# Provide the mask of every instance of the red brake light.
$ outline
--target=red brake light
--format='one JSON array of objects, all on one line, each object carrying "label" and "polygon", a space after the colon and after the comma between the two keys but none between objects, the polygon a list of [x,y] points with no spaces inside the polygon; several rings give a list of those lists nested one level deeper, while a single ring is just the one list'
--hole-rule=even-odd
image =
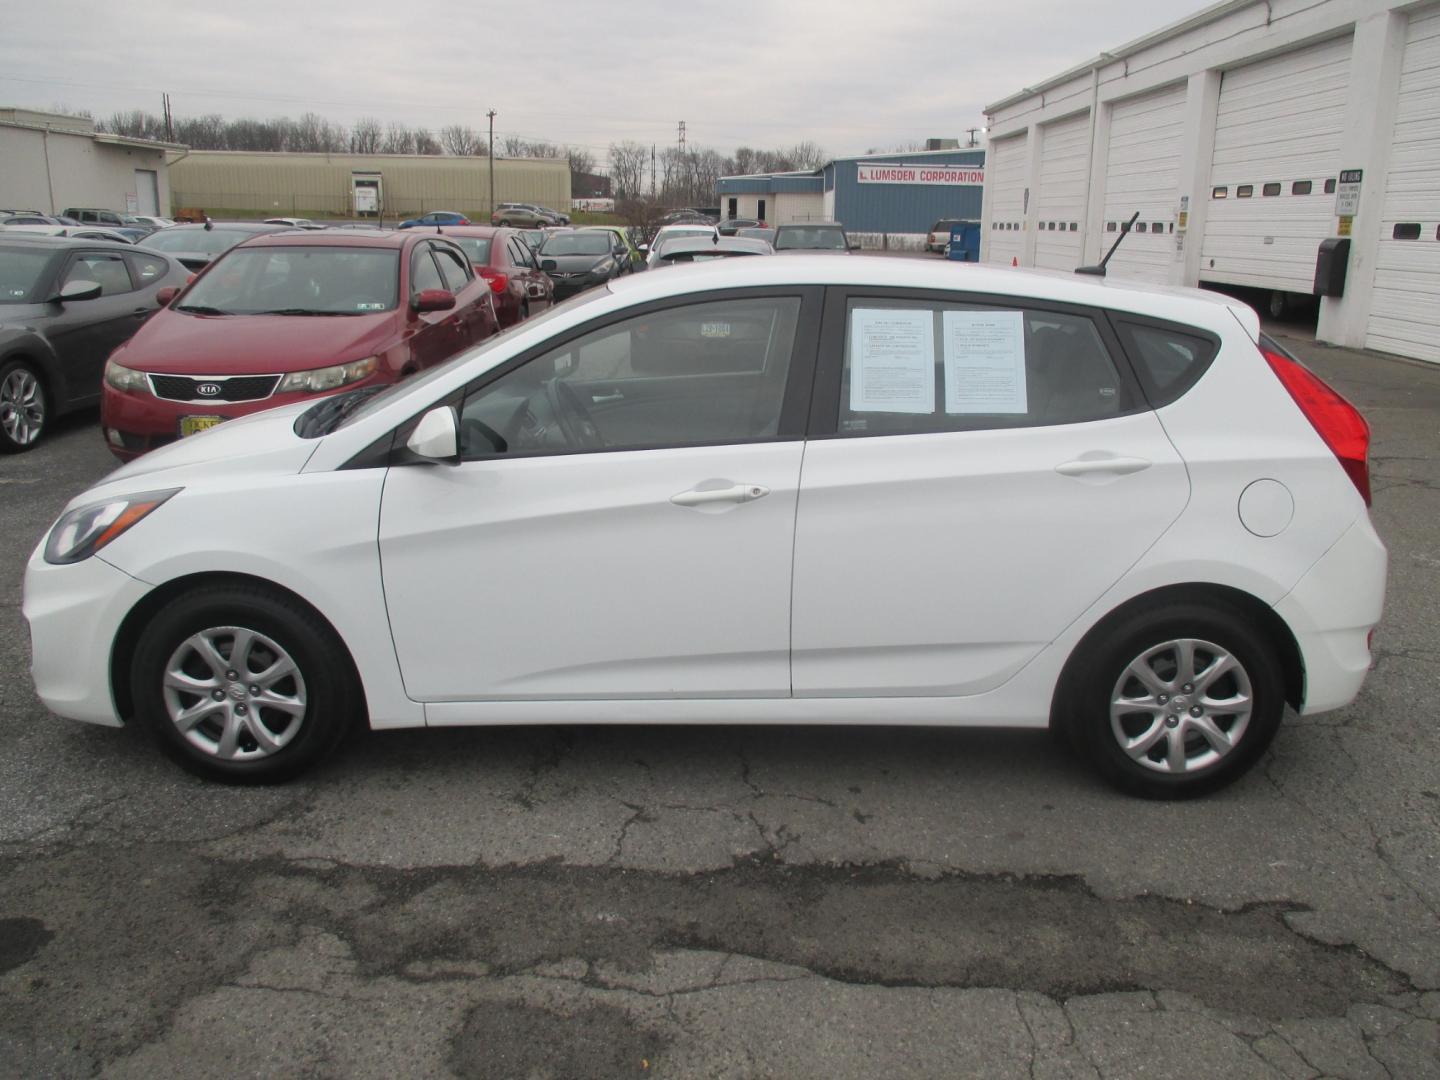
[{"label": "red brake light", "polygon": [[1364,499],[1367,506],[1371,505],[1371,492],[1368,468],[1369,426],[1360,411],[1315,374],[1296,361],[1282,354],[1262,349],[1262,353],[1276,375],[1338,460]]},{"label": "red brake light", "polygon": [[488,267],[480,267],[479,272],[480,276],[488,282],[493,293],[500,294],[506,290],[508,283],[508,275],[494,270]]}]

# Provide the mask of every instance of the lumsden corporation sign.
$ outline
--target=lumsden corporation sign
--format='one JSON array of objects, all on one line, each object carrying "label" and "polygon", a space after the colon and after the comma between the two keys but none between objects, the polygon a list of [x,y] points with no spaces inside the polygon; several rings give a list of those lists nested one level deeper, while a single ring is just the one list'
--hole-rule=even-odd
[{"label": "lumsden corporation sign", "polygon": [[927,185],[984,185],[984,168],[974,166],[940,165],[869,164],[858,164],[858,183],[873,183]]}]

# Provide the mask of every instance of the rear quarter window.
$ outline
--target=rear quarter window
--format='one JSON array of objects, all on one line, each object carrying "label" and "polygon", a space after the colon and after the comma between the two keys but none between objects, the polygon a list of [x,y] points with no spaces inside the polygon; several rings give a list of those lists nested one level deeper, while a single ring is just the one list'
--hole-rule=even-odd
[{"label": "rear quarter window", "polygon": [[1154,409],[1172,403],[1194,386],[1209,367],[1218,351],[1219,341],[1212,335],[1199,329],[1117,318],[1115,327],[1150,404]]}]

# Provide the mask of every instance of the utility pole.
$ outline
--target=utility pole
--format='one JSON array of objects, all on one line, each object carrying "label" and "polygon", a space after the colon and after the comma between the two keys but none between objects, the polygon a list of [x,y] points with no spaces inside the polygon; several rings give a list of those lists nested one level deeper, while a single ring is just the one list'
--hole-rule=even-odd
[{"label": "utility pole", "polygon": [[966,129],[969,136],[968,147],[978,147],[976,136],[981,129],[974,127]]},{"label": "utility pole", "polygon": [[682,120],[678,122],[678,148],[683,154],[686,146],[686,122]]},{"label": "utility pole", "polygon": [[173,121],[170,103],[170,97],[168,93],[162,93],[162,109],[166,140],[168,142],[173,142]]},{"label": "utility pole", "polygon": [[490,215],[493,220],[495,209],[494,162],[495,155],[494,132],[494,119],[497,114],[493,108],[486,113],[489,121],[489,189]]},{"label": "utility pole", "polygon": [[653,199],[657,193],[656,172],[656,144],[652,142],[651,165],[651,195]]}]

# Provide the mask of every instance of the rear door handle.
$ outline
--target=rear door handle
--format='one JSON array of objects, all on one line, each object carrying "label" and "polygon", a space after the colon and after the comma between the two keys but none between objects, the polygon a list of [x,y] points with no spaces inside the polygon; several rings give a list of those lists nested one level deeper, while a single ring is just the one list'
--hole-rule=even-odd
[{"label": "rear door handle", "polygon": [[1065,462],[1056,466],[1054,470],[1062,475],[1074,477],[1101,473],[1116,475],[1126,475],[1143,470],[1151,466],[1152,462],[1146,459],[1135,457],[1109,456],[1098,456],[1081,458]]},{"label": "rear door handle", "polygon": [[590,394],[592,404],[601,404],[614,402],[624,400],[624,394],[619,391],[615,392],[596,394]]},{"label": "rear door handle", "polygon": [[738,484],[725,488],[687,491],[672,496],[670,500],[675,505],[689,507],[725,502],[741,503],[756,500],[769,494],[770,488],[757,485]]}]

